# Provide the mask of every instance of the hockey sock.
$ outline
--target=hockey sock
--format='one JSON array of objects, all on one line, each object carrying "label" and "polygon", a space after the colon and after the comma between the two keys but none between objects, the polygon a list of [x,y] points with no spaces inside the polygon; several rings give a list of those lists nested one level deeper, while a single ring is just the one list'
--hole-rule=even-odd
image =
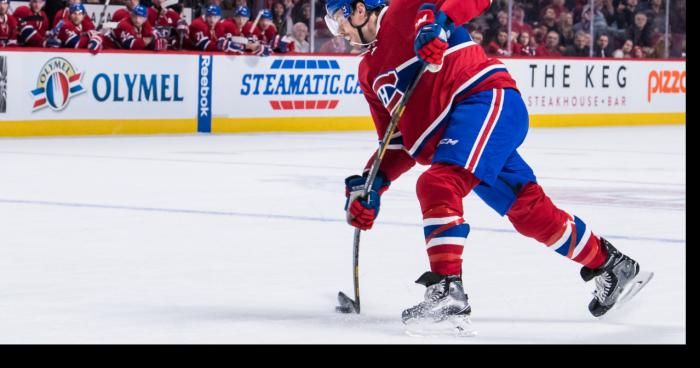
[{"label": "hockey sock", "polygon": [[569,214],[555,206],[537,183],[531,183],[523,188],[507,215],[515,228],[519,233],[535,239],[560,254],[588,268],[598,268],[604,263],[607,255],[601,244],[600,240],[580,218]]},{"label": "hockey sock", "polygon": [[465,223],[463,217],[462,199],[479,182],[474,176],[463,168],[455,165],[437,163],[421,175],[417,183],[417,193],[423,214],[424,224],[424,232],[431,271],[443,275],[461,275],[462,267],[462,253],[469,231],[469,225]]}]

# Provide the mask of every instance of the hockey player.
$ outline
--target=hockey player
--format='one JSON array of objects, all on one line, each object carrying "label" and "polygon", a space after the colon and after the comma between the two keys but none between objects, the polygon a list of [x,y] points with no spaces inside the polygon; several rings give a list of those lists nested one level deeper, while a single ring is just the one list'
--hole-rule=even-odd
[{"label": "hockey player", "polygon": [[[58,24],[62,18],[66,23],[70,17],[70,6],[77,4],[82,4],[82,0],[68,0],[66,6],[62,9],[55,13],[52,25],[54,26]],[[89,15],[85,11],[83,23],[86,27],[89,23],[91,29],[95,29],[95,26],[91,19]]]},{"label": "hockey player", "polygon": [[181,48],[179,36],[177,38],[177,30],[187,30],[187,25],[183,18],[182,20],[178,13],[172,10],[161,7],[164,0],[152,0],[152,6],[148,10],[148,21],[152,26],[157,34],[162,38],[167,40],[169,47],[174,48]]},{"label": "hockey player", "polygon": [[61,47],[68,48],[87,48],[87,46],[91,36],[95,31],[93,23],[87,18],[86,9],[81,3],[76,3],[69,7],[70,14],[68,20],[63,19],[59,20],[65,22],[58,33],[58,37]]},{"label": "hockey player", "polygon": [[271,11],[267,9],[263,9],[261,14],[259,22],[257,26],[256,34],[258,34],[260,40],[263,44],[272,45],[278,35],[278,31],[273,23],[273,19]]},{"label": "hockey player", "polygon": [[130,17],[120,21],[113,31],[114,39],[122,49],[136,50],[151,49],[156,51],[163,50],[167,48],[166,40],[158,37],[153,31],[153,29],[147,19],[147,7],[138,5],[132,9]]},{"label": "hockey player", "polygon": [[392,113],[410,81],[424,63],[430,64],[429,72],[423,74],[390,141],[371,191],[366,198],[360,197],[367,174],[350,176],[345,180],[347,221],[353,226],[365,230],[370,229],[379,212],[381,196],[395,180],[417,163],[431,166],[417,180],[417,195],[423,215],[424,232],[430,267],[416,282],[426,286],[425,300],[402,313],[404,324],[422,321],[467,320],[472,308],[462,286],[462,254],[470,229],[463,217],[462,199],[473,191],[501,216],[507,216],[519,233],[537,240],[556,252],[582,266],[580,274],[584,281],[595,280],[596,288],[588,309],[595,316],[601,316],[614,306],[621,296],[630,297],[652,276],[648,273],[640,274],[639,264],[592,231],[582,219],[556,207],[543,191],[530,167],[517,151],[528,131],[528,112],[512,77],[500,60],[487,58],[481,47],[472,41],[462,25],[490,8],[490,0],[394,0],[388,8],[383,0],[328,0],[326,21],[333,34],[343,36],[353,44],[369,47],[359,66],[359,80],[381,139]]},{"label": "hockey player", "polygon": [[220,51],[232,53],[243,53],[243,48],[241,44],[230,41],[232,36],[239,36],[238,30],[232,23],[222,19],[222,13],[220,7],[216,5],[208,5],[204,12],[205,16],[204,21],[200,18],[195,19],[190,26],[190,42],[195,49],[205,51]]},{"label": "hockey player", "polygon": [[240,6],[235,9],[232,19],[233,23],[241,35],[248,38],[249,42],[244,47],[247,52],[259,52],[261,48],[260,40],[262,36],[258,27],[253,27],[253,22],[250,21],[250,11],[248,7],[244,6]]},{"label": "hockey player", "polygon": [[44,47],[47,39],[52,37],[47,37],[47,34],[49,22],[46,13],[42,10],[45,4],[44,0],[30,0],[29,6],[20,6],[14,11],[13,15],[18,24],[19,32],[17,37],[19,45],[31,47]]},{"label": "hockey player", "polygon": [[10,0],[0,0],[0,48],[12,46],[17,46],[17,22],[13,15],[9,14],[9,10]]},{"label": "hockey player", "polygon": [[141,0],[126,0],[125,4],[125,8],[122,8],[115,11],[111,18],[111,22],[119,22],[130,17],[135,7],[139,6]]}]

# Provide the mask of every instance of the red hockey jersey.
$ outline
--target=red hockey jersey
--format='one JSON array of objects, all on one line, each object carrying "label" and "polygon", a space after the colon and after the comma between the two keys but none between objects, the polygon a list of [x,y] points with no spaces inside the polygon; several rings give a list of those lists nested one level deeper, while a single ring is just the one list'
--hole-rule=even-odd
[{"label": "red hockey jersey", "polygon": [[[446,126],[448,114],[453,104],[477,92],[497,88],[515,88],[516,84],[500,60],[488,58],[481,46],[472,41],[467,31],[461,25],[478,16],[490,7],[491,0],[430,0],[455,22],[456,27],[450,38],[442,69],[436,73],[426,72],[419,81],[409,101],[380,168],[389,180],[393,180],[416,163],[430,164],[437,144]],[[406,90],[409,82],[421,67],[414,50],[415,29],[414,24],[417,9],[427,0],[392,0],[390,7],[383,9],[379,17],[376,44],[363,57],[359,67],[359,77],[362,90],[368,102],[378,135],[382,138],[389,123],[391,114]]]},{"label": "red hockey jersey", "polygon": [[64,24],[61,28],[58,34],[58,37],[61,42],[61,46],[67,48],[86,48],[90,38],[89,31],[94,30],[95,29],[93,23],[86,18],[84,18],[82,23],[77,26],[67,19],[64,19]]},{"label": "red hockey jersey", "polygon": [[156,29],[162,37],[168,38],[174,35],[174,30],[180,18],[179,14],[173,10],[167,9],[163,11],[162,9],[157,9],[154,7],[150,7],[148,10],[148,21],[154,29]]},{"label": "red hockey jersey", "polygon": [[[66,23],[70,21],[70,14],[69,7],[65,7],[57,12],[54,17],[52,25],[55,26],[62,18]],[[95,26],[89,15],[90,14],[85,13],[83,23],[82,21],[83,26],[87,26],[92,27],[89,29],[95,29]]]},{"label": "red hockey jersey", "polygon": [[191,44],[196,50],[211,51],[218,51],[218,45],[219,39],[234,36],[240,36],[238,29],[233,22],[222,19],[212,29],[203,18],[199,17],[192,22],[189,32]]},{"label": "red hockey jersey", "polygon": [[140,29],[136,28],[132,23],[130,18],[126,18],[119,22],[116,28],[112,31],[115,41],[118,42],[119,46],[124,49],[138,50],[142,50],[148,47],[152,48],[152,44],[146,44],[145,38],[151,38],[155,37],[151,25],[147,22],[144,23]]},{"label": "red hockey jersey", "polygon": [[0,47],[16,45],[17,39],[17,22],[13,16],[8,14],[0,15]]},{"label": "red hockey jersey", "polygon": [[49,24],[47,15],[43,10],[35,14],[28,6],[21,6],[14,11],[13,15],[18,24],[19,30],[18,39],[22,45],[33,47],[42,47]]}]

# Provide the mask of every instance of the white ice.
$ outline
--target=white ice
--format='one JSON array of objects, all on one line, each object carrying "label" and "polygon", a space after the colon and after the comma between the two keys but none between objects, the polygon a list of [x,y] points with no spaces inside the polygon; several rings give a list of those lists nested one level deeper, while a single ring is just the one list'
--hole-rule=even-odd
[{"label": "white ice", "polygon": [[464,282],[473,306],[472,320],[479,336],[468,338],[406,336],[399,318],[401,310],[420,301],[425,288],[412,282],[428,268],[421,225],[421,216],[414,192],[415,181],[424,167],[417,167],[396,182],[384,196],[380,217],[374,229],[362,234],[360,252],[362,315],[345,316],[334,313],[338,290],[352,295],[352,230],[344,221],[344,178],[359,171],[377,143],[374,133],[268,134],[0,139],[0,343],[599,343],[685,343],[686,337],[686,159],[685,126],[532,129],[521,151],[556,204],[585,220],[594,230],[657,274],[629,305],[603,321],[591,317],[587,309],[593,287],[579,279],[579,266],[534,241],[516,234],[507,219],[500,217],[473,195],[465,199],[465,217],[472,229],[464,255]]}]

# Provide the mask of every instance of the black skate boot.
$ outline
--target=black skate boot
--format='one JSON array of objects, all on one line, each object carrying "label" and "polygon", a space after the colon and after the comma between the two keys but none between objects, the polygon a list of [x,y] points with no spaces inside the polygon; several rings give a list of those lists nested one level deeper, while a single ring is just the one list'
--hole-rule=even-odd
[{"label": "black skate boot", "polygon": [[427,286],[424,301],[403,311],[402,316],[403,323],[409,325],[435,325],[450,322],[436,329],[431,328],[434,333],[438,330],[449,331],[462,335],[472,335],[476,333],[469,329],[471,308],[463,288],[461,277],[456,275],[445,276],[430,272],[426,272],[415,282]]},{"label": "black skate boot", "polygon": [[595,278],[596,288],[594,292],[594,297],[589,304],[588,308],[592,315],[596,317],[600,317],[614,307],[623,304],[639,292],[644,285],[653,277],[653,273],[647,272],[640,272],[639,264],[634,260],[618,251],[614,246],[605,239],[601,237],[601,244],[609,255],[603,265],[596,269],[593,269],[583,266],[580,272],[582,279],[587,282]]}]

